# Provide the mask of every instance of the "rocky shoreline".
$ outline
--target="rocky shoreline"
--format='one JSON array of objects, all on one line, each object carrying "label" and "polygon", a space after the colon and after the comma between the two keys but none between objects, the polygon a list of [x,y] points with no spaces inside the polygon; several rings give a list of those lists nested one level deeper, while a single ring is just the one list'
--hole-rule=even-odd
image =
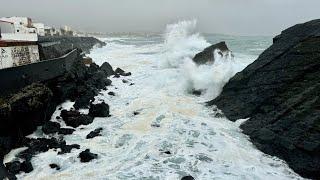
[{"label": "rocky shoreline", "polygon": [[[93,63],[89,66],[84,64],[80,49],[79,48],[77,61],[72,66],[71,70],[62,76],[54,79],[39,83],[34,83],[7,97],[3,97],[0,103],[0,118],[2,122],[0,129],[0,158],[1,162],[0,173],[0,179],[7,177],[10,179],[15,179],[15,174],[22,172],[31,172],[33,168],[30,162],[33,156],[41,152],[45,152],[51,149],[60,149],[59,154],[69,153],[74,148],[79,149],[81,146],[74,144],[68,146],[63,139],[63,135],[72,134],[79,125],[86,125],[92,123],[95,117],[105,117],[109,116],[109,106],[103,102],[99,104],[92,104],[94,97],[98,94],[100,90],[105,89],[113,83],[108,77],[112,75],[119,76],[127,76],[132,74],[117,68],[115,72],[111,65],[106,62],[100,67]],[[59,123],[50,121],[52,115],[55,111],[57,106],[67,100],[75,101],[74,109],[69,111],[62,110],[61,115],[56,118],[73,128],[61,128]],[[16,156],[22,160],[7,163],[3,166],[3,157],[12,150],[21,147],[29,147]],[[38,126],[42,126],[42,132],[48,135],[52,135],[50,139],[42,138],[35,139],[24,137],[35,131]],[[81,108],[89,108],[89,114],[82,114],[77,110]],[[91,152],[84,152],[80,157],[85,159]],[[60,138],[53,137],[54,134],[58,134]],[[58,55],[54,51],[49,55]],[[92,48],[97,43],[90,43]],[[64,48],[58,50],[61,54]],[[91,137],[95,135],[95,134],[89,136]]]},{"label": "rocky shoreline", "polygon": [[272,46],[262,53],[256,61],[251,64],[241,72],[237,73],[224,87],[220,96],[208,103],[210,105],[215,105],[224,112],[227,118],[233,121],[240,119],[250,118],[240,126],[244,133],[248,135],[257,148],[266,153],[280,158],[286,161],[291,168],[302,176],[308,178],[320,179],[320,85],[320,20],[314,20],[303,24],[299,24],[285,30],[278,36],[274,38]]}]

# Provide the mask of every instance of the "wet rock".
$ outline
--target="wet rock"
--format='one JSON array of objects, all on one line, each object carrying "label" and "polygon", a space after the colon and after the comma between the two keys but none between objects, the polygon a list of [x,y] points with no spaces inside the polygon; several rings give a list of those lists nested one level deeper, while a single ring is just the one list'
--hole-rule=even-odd
[{"label": "wet rock", "polygon": [[212,63],[215,61],[215,57],[214,52],[217,52],[218,56],[220,56],[220,58],[227,58],[231,56],[233,56],[231,52],[228,48],[225,42],[221,42],[210,46],[206,48],[201,52],[195,55],[195,56],[193,59],[194,62],[199,65],[208,63]]},{"label": "wet rock", "polygon": [[29,161],[25,161],[21,163],[20,161],[13,161],[15,162],[10,162],[5,164],[6,167],[9,173],[14,174],[19,174],[21,172],[29,173],[29,172],[33,171],[33,167],[31,163]]},{"label": "wet rock", "polygon": [[115,93],[111,91],[107,93],[109,94],[107,95],[114,96],[115,96]]},{"label": "wet rock", "polygon": [[191,176],[185,176],[180,179],[182,180],[196,180]]},{"label": "wet rock", "polygon": [[240,119],[251,118],[241,125],[244,133],[248,135],[258,149],[273,156],[276,156],[286,161],[293,170],[305,178],[320,179],[320,145],[319,141],[320,137],[320,107],[320,70],[320,20],[314,20],[306,23],[299,24],[285,30],[274,39],[273,45],[261,54],[256,61],[251,64],[242,71],[236,74],[224,87],[220,96],[210,102],[209,105],[214,104],[223,111],[227,118],[233,121]]},{"label": "wet rock", "polygon": [[73,132],[76,130],[69,128],[60,128],[58,132],[58,134],[66,135],[70,135],[74,133]]},{"label": "wet rock", "polygon": [[51,134],[59,132],[60,128],[60,124],[56,122],[49,121],[45,123],[42,127],[42,131],[46,134]]},{"label": "wet rock", "polygon": [[4,103],[0,103],[0,116],[1,122],[0,131],[0,135],[5,136],[10,136],[8,135],[16,136],[20,134],[26,135],[31,133],[36,130],[37,126],[41,125],[47,120],[47,116],[50,115],[47,109],[48,107],[48,102],[51,102],[53,95],[51,90],[47,87],[41,84],[35,83],[31,85],[24,88],[19,92],[8,99]]},{"label": "wet rock", "polygon": [[103,129],[104,128],[99,128],[95,129],[95,130],[90,132],[86,137],[86,139],[91,139],[98,136],[101,136],[101,134],[100,134]]},{"label": "wet rock", "polygon": [[6,168],[10,173],[14,174],[18,174],[21,170],[21,163],[18,161],[12,161],[14,162],[10,162],[5,164]]},{"label": "wet rock", "polygon": [[202,92],[202,90],[194,90],[193,89],[192,94],[196,96],[201,96]]},{"label": "wet rock", "polygon": [[164,151],[165,154],[171,155],[171,152],[169,151]]},{"label": "wet rock", "polygon": [[117,68],[115,71],[115,73],[120,75],[123,76],[130,76],[131,74],[131,72],[126,72],[120,68]]},{"label": "wet rock", "polygon": [[61,169],[59,165],[55,164],[50,164],[50,166],[49,164],[50,168],[54,169],[59,170]]},{"label": "wet rock", "polygon": [[218,113],[215,113],[214,117],[217,118],[224,118],[226,116],[222,113],[220,112],[216,112]]},{"label": "wet rock", "polygon": [[70,126],[74,128],[79,127],[81,125],[87,125],[92,123],[94,118],[88,115],[82,114],[78,111],[72,111],[62,110],[61,112],[61,116],[65,122],[66,124],[66,125]]},{"label": "wet rock", "polygon": [[104,71],[107,75],[108,76],[114,75],[115,73],[112,67],[108,62],[104,62],[101,66],[100,69]]},{"label": "wet rock", "polygon": [[89,111],[89,115],[93,117],[109,117],[109,105],[104,102],[103,102],[99,104],[91,104],[90,107]]},{"label": "wet rock", "polygon": [[80,161],[83,162],[89,162],[94,159],[96,159],[98,155],[93,153],[91,153],[89,149],[86,149],[86,150],[80,153],[78,157],[79,159],[80,157]]}]

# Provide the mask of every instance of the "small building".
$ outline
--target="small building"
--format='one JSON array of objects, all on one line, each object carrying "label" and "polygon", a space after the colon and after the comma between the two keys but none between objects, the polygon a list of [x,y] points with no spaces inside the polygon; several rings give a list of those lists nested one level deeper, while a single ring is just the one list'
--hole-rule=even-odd
[{"label": "small building", "polygon": [[40,36],[45,36],[45,25],[42,23],[33,23],[32,25],[36,30],[37,34]]}]

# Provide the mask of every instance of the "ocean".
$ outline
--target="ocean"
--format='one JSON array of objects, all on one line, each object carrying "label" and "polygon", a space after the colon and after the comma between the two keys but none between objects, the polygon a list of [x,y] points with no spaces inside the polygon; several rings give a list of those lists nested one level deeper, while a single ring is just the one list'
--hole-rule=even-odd
[{"label": "ocean", "polygon": [[[279,159],[265,154],[256,149],[247,136],[242,133],[239,125],[246,120],[239,120],[233,123],[224,117],[219,116],[220,111],[212,107],[206,107],[205,102],[218,96],[223,87],[234,74],[240,71],[255,60],[272,42],[272,37],[246,36],[237,36],[197,33],[196,21],[182,21],[168,26],[163,33],[156,34],[122,35],[99,38],[107,43],[105,47],[93,49],[89,55],[99,65],[108,62],[113,66],[132,72],[131,76],[123,78],[111,78],[113,85],[104,90],[95,98],[97,102],[104,101],[110,105],[110,112],[112,116],[107,118],[96,118],[92,124],[85,126],[81,126],[72,134],[64,137],[68,144],[79,144],[82,149],[75,149],[69,154],[58,155],[52,150],[37,155],[31,160],[34,169],[31,173],[18,175],[18,179],[149,179],[170,180],[178,179],[189,174],[199,180],[210,179],[302,179],[289,168],[286,163]],[[216,59],[214,64],[198,66],[192,62],[192,57],[209,45],[225,40],[234,57]],[[98,158],[88,163],[81,163],[77,155],[87,148],[92,152],[98,154]],[[102,135],[91,139],[86,139],[86,135],[92,130],[103,127]],[[69,101],[60,105],[53,115],[52,121],[56,121],[55,117],[60,114],[59,107],[70,109],[74,103]],[[194,89],[204,89],[204,94],[199,97],[189,93]],[[49,168],[50,163],[55,163],[62,167],[59,171]],[[46,137],[39,130],[29,137]],[[7,160],[20,150],[16,150],[5,157]],[[107,95],[110,91],[115,92],[115,96]],[[83,108],[83,114],[89,111]],[[124,84],[123,79],[129,82]]]}]

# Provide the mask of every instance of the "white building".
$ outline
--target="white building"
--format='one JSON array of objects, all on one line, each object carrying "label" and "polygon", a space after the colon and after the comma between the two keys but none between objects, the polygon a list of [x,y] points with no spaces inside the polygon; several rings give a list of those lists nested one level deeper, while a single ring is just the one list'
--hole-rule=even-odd
[{"label": "white building", "polygon": [[[32,33],[25,31],[20,31],[20,29],[24,29],[20,26],[17,27],[17,24],[11,22],[0,20],[0,41],[29,41],[34,42],[38,41],[38,37],[36,33]],[[35,29],[33,29],[31,27],[30,31]]]},{"label": "white building", "polygon": [[45,36],[45,25],[42,23],[32,23],[32,25],[36,30],[37,34],[40,36]]},{"label": "white building", "polygon": [[[37,46],[38,37],[36,33],[17,31],[17,28],[21,28],[21,24],[17,27],[17,23],[1,20],[0,21],[0,69],[9,68],[28,64],[33,63],[40,61],[38,45]],[[29,28],[30,32],[35,29]]]}]

